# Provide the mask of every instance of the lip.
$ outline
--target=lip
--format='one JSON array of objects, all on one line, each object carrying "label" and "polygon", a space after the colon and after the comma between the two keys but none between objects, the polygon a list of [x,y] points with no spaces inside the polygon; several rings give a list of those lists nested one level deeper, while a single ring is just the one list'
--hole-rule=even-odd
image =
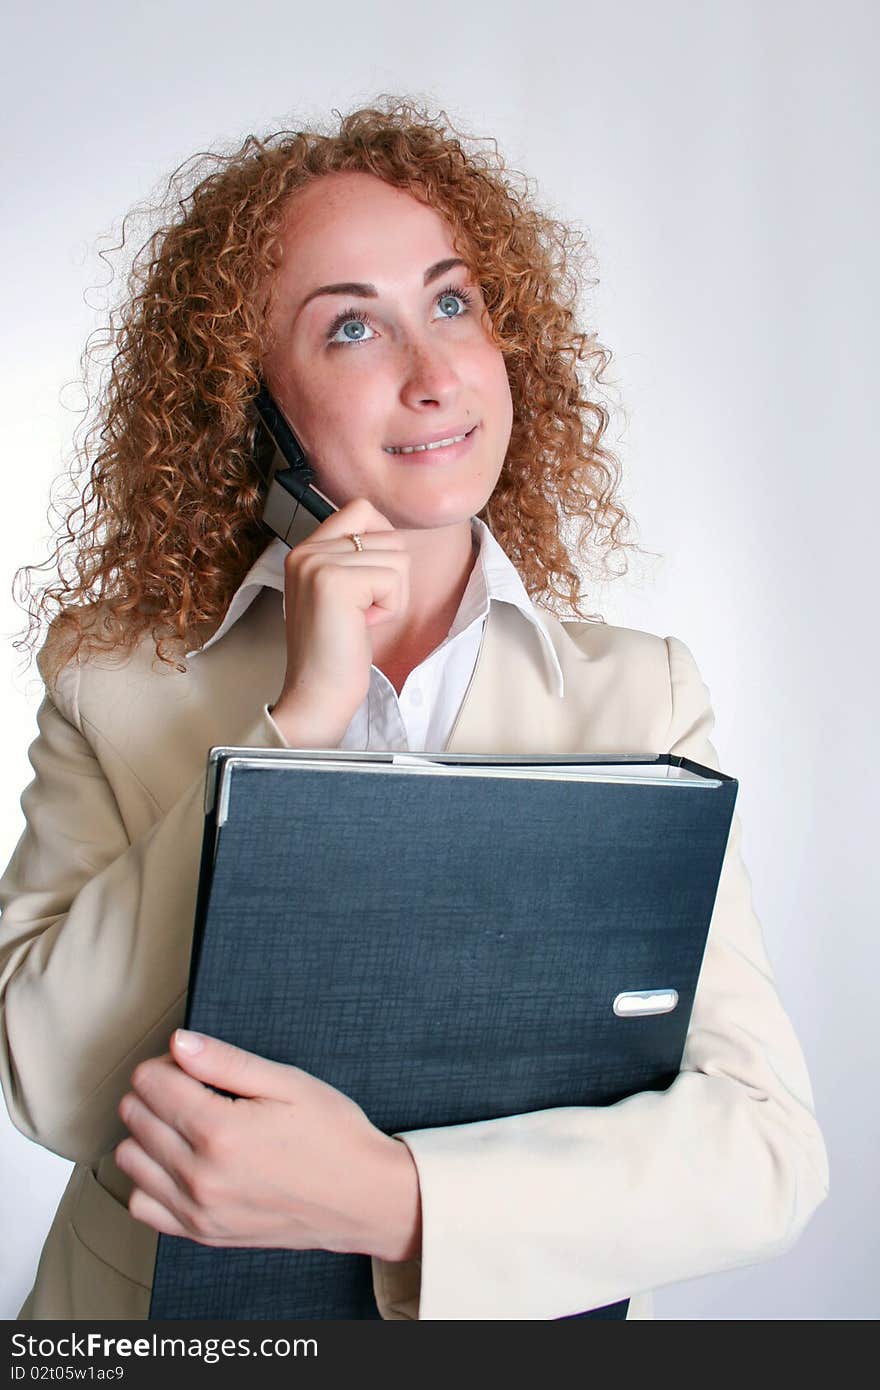
[{"label": "lip", "polygon": [[[464,434],[464,438],[457,443],[439,448],[404,454],[387,452],[387,445],[385,451],[387,457],[406,463],[447,461],[460,457],[470,449],[480,422],[467,429],[459,427],[436,432],[430,436],[416,442],[422,445],[436,443],[441,440]],[[412,448],[412,444],[389,446],[396,448]]]}]

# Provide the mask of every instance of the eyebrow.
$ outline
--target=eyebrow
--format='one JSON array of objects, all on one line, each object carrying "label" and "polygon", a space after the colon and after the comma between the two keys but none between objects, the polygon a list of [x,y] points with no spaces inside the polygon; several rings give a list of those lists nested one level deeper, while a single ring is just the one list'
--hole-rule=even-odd
[{"label": "eyebrow", "polygon": [[[318,287],[310,292],[302,302],[295,316],[314,298],[324,295],[346,295],[369,298],[377,298],[379,293],[374,284],[363,282],[341,282]],[[466,262],[459,258],[447,258],[433,264],[424,272],[423,283],[425,287],[455,267],[466,267]]]}]

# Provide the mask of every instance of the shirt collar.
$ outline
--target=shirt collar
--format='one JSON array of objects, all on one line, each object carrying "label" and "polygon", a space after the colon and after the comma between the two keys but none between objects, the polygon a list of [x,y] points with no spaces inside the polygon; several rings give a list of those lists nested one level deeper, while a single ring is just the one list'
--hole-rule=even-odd
[{"label": "shirt collar", "polygon": [[[559,698],[564,696],[564,678],[558,656],[548,631],[530,598],[518,572],[486,524],[479,517],[471,517],[472,534],[478,547],[477,557],[449,634],[450,640],[488,613],[492,602],[503,602],[513,605],[533,627],[541,640],[549,678]],[[284,560],[290,548],[277,537],[266,547],[245,576],[232,598],[220,626],[202,646],[187,653],[187,660],[196,657],[220,640],[247,610],[265,586],[284,594]]]}]

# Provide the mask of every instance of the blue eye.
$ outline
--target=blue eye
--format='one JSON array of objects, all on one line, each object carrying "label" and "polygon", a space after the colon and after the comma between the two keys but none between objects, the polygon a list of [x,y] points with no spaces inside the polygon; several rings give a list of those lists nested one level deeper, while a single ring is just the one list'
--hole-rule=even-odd
[{"label": "blue eye", "polygon": [[[472,301],[472,295],[464,289],[448,286],[436,298],[435,302],[442,311],[440,316],[450,318],[461,317],[468,312]],[[446,306],[458,300],[464,306],[455,313],[446,313]]]},{"label": "blue eye", "polygon": [[328,341],[335,344],[350,343],[355,343],[369,340],[364,330],[368,329],[372,330],[367,316],[354,309],[345,311],[336,318],[331,325],[328,334]]}]

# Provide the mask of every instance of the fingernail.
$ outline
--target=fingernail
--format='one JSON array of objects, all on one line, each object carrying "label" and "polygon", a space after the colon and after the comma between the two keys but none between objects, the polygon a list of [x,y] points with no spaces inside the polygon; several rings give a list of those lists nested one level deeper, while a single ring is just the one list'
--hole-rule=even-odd
[{"label": "fingernail", "polygon": [[175,1041],[180,1050],[186,1053],[193,1054],[200,1052],[202,1050],[204,1043],[203,1035],[195,1032],[182,1029],[177,1029],[175,1035]]}]

